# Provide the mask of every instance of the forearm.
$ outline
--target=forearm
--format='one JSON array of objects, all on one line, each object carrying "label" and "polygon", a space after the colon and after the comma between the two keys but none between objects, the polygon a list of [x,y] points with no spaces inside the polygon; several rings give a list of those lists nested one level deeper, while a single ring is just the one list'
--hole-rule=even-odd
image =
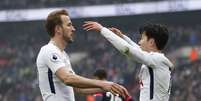
[{"label": "forearm", "polygon": [[80,76],[70,72],[67,68],[63,67],[62,67],[56,71],[56,75],[61,81],[67,85],[74,87],[81,88],[102,88],[107,84],[110,82],[102,81],[98,80],[90,79],[83,77]]},{"label": "forearm", "polygon": [[101,29],[101,34],[116,48],[122,53],[124,54],[126,52],[127,48],[127,44],[128,44],[125,40],[118,36],[108,29],[104,27]]},{"label": "forearm", "polygon": [[64,83],[71,86],[79,88],[101,88],[102,86],[103,84],[104,86],[104,82],[102,82],[99,80],[94,80],[86,78],[73,74],[69,75],[64,78]]},{"label": "forearm", "polygon": [[103,92],[105,91],[99,88],[85,88],[87,89],[74,88],[74,90],[78,93],[85,94],[89,95],[87,94],[93,94]]}]

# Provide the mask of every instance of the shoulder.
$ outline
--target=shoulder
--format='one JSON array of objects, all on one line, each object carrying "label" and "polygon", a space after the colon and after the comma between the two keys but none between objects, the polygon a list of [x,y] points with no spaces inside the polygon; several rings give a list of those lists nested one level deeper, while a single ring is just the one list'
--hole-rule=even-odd
[{"label": "shoulder", "polygon": [[171,61],[162,53],[155,52],[151,52],[150,55],[150,56],[154,58],[152,59],[156,62],[158,62],[158,64],[163,65],[165,65],[171,68],[173,67],[173,65]]},{"label": "shoulder", "polygon": [[61,56],[60,51],[56,48],[57,47],[51,44],[46,44],[48,45],[44,45],[43,48],[42,46],[38,56],[39,59],[46,59],[44,60],[51,59],[53,61],[54,61],[58,60]]},{"label": "shoulder", "polygon": [[56,47],[52,44],[49,43],[45,45],[40,49],[44,50],[49,51],[58,51]]},{"label": "shoulder", "polygon": [[49,55],[47,54],[57,53],[58,55],[59,51],[55,46],[51,44],[46,44],[48,45],[44,45],[41,49],[41,52],[44,54]]},{"label": "shoulder", "polygon": [[165,59],[166,58],[164,54],[163,53],[155,52],[150,52],[150,55],[153,57],[161,59]]}]

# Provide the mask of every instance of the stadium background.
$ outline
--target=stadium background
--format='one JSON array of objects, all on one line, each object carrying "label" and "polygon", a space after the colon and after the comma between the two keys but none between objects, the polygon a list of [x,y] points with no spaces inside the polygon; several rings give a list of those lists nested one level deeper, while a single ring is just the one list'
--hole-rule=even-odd
[{"label": "stadium background", "polygon": [[[76,30],[75,42],[69,46],[66,50],[70,55],[73,68],[77,74],[91,78],[94,71],[99,68],[106,68],[109,75],[108,80],[109,80],[123,84],[129,91],[135,100],[138,101],[139,92],[137,80],[138,80],[137,75],[138,74],[140,65],[128,60],[114,48],[102,37],[98,33],[92,32],[86,32],[82,30],[83,21],[90,20],[98,21],[107,27],[116,27],[120,29],[124,32],[136,42],[140,39],[138,28],[146,22],[159,23],[167,25],[170,32],[170,36],[171,38],[168,45],[164,51],[174,64],[176,68],[173,73],[173,82],[170,101],[200,101],[201,97],[201,62],[200,58],[201,48],[201,10],[199,10],[172,12],[141,14],[136,15],[134,14],[123,16],[94,17],[82,18],[76,18],[72,19],[73,25],[75,26]],[[35,64],[36,56],[41,46],[48,42],[48,36],[44,28],[44,20],[35,20],[33,21],[1,21],[0,24],[0,101],[41,101],[41,97],[38,86],[36,66]],[[107,4],[108,5],[128,3],[139,3],[164,1],[162,0],[81,0],[17,0],[1,0],[0,7],[0,11],[6,10],[39,8],[62,7],[75,7],[103,5]],[[85,96],[76,94],[76,101],[85,101]],[[177,0],[169,0],[173,2]]]}]

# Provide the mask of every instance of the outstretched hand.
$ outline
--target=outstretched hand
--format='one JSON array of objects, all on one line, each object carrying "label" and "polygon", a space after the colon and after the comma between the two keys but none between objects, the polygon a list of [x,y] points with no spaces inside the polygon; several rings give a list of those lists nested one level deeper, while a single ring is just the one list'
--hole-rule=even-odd
[{"label": "outstretched hand", "polygon": [[[103,27],[100,23],[93,21],[85,21],[83,25],[83,29],[87,31],[95,30],[94,31],[100,32],[102,27]],[[120,37],[123,37],[124,33],[122,33],[119,29],[112,27],[107,29],[111,30],[113,33],[114,33]]]},{"label": "outstretched hand", "polygon": [[83,27],[84,30],[89,31],[93,30],[99,32],[101,31],[101,29],[103,26],[97,22],[93,21],[85,21]]},{"label": "outstretched hand", "polygon": [[109,28],[107,28],[117,35],[122,38],[124,34],[125,33],[122,33],[119,29],[113,27]]}]

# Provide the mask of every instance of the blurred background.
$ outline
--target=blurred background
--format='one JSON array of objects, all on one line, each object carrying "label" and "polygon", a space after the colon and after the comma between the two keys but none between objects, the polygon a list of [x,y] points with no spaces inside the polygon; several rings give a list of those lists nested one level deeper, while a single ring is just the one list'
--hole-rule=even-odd
[{"label": "blurred background", "polygon": [[[201,101],[201,19],[201,0],[1,0],[0,5],[0,101],[42,101],[38,86],[37,75],[37,71],[35,63],[36,57],[39,51],[40,47],[48,43],[49,38],[44,27],[44,20],[51,11],[62,8],[68,10],[72,19],[73,24],[76,29],[75,41],[67,47],[66,51],[70,56],[73,68],[77,74],[87,77],[92,78],[92,75],[96,69],[105,68],[108,73],[108,80],[123,84],[129,91],[135,101],[139,101],[139,92],[138,75],[141,65],[127,59],[122,55],[107,41],[100,35],[94,32],[87,32],[83,31],[82,26],[83,22],[87,20],[92,20],[97,21],[107,27],[116,27],[121,30],[134,41],[138,43],[140,36],[138,30],[139,27],[147,22],[163,24],[167,26],[170,32],[170,40],[164,52],[175,65],[175,69],[173,72],[173,81],[170,101]],[[86,96],[82,95],[76,94],[76,101],[86,101]]]}]

